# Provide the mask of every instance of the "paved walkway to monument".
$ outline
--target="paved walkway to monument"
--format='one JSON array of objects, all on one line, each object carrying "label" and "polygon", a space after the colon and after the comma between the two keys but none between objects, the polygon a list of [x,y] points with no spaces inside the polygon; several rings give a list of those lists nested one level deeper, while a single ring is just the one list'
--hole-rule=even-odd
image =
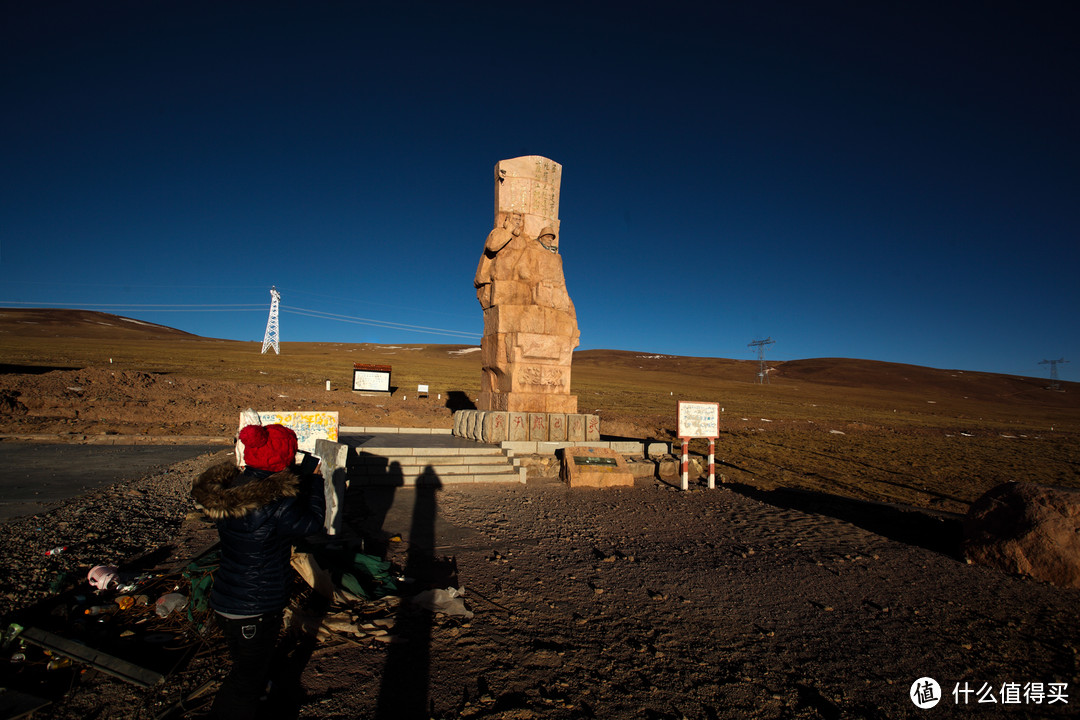
[{"label": "paved walkway to monument", "polygon": [[413,448],[417,447],[434,448],[461,448],[498,447],[451,435],[449,430],[438,430],[431,433],[401,432],[394,428],[365,428],[344,426],[339,429],[338,442],[355,448],[366,447],[391,448]]},{"label": "paved walkway to monument", "polygon": [[354,448],[485,448],[498,447],[520,454],[554,454],[560,447],[571,446],[607,447],[625,455],[641,456],[648,444],[652,453],[667,453],[667,443],[644,443],[638,440],[628,440],[603,436],[600,441],[580,442],[563,441],[557,442],[525,441],[517,442],[507,441],[496,445],[451,435],[449,429],[369,428],[342,426],[339,430],[339,442]]}]

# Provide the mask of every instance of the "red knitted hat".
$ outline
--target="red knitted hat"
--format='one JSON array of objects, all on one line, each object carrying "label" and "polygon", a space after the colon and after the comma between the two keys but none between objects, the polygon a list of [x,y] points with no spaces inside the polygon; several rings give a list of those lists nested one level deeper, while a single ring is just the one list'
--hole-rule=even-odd
[{"label": "red knitted hat", "polygon": [[245,426],[239,433],[239,438],[244,445],[244,463],[251,467],[272,472],[282,471],[294,462],[298,445],[295,433],[289,428],[279,424],[266,426],[256,425]]}]

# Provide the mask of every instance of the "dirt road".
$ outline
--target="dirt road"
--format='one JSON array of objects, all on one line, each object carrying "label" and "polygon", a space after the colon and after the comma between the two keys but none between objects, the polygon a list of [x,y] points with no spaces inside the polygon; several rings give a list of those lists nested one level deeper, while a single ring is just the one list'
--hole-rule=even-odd
[{"label": "dirt road", "polygon": [[[715,718],[929,717],[907,697],[913,683],[925,675],[936,679],[944,696],[933,717],[1067,717],[1077,701],[1080,593],[968,565],[955,556],[953,521],[912,510],[865,506],[861,526],[843,516],[853,509],[816,496],[764,495],[744,485],[680,493],[657,481],[640,480],[634,488],[571,491],[557,482],[404,490],[355,505],[353,519],[380,528],[382,537],[402,536],[385,547],[396,571],[420,586],[445,581],[463,589],[474,618],[438,617],[405,603],[394,613],[390,644],[333,635],[295,663],[298,697],[285,718],[635,718],[711,720]],[[151,715],[222,672],[221,653],[212,636],[205,651],[161,688],[141,692],[103,675],[86,679],[52,713],[57,718]],[[189,462],[140,482],[93,495],[77,516],[55,517],[85,535],[92,527],[97,558],[116,535],[107,520],[128,512],[129,497],[154,489],[155,514],[182,534],[190,505],[185,493],[195,466]],[[19,572],[52,562],[39,554],[52,539],[17,521],[0,526],[5,550],[20,547]],[[1033,683],[1064,688],[1070,702],[1002,704],[1001,693]],[[998,702],[978,704],[962,690],[991,688]],[[345,606],[330,612],[363,613],[363,606]],[[64,562],[79,563],[78,548]]]},{"label": "dirt road", "polygon": [[20,443],[0,442],[0,522],[22,515],[40,513],[60,502],[80,495],[95,488],[124,480],[138,480],[152,471],[221,448],[201,445],[176,445],[162,446],[140,445],[91,445]]}]

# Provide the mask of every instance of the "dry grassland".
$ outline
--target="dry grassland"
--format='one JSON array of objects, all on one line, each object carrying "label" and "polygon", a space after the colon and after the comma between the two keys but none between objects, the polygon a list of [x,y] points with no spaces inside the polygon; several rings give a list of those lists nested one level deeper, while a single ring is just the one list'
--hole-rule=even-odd
[{"label": "dry grassland", "polygon": [[[576,353],[572,385],[581,411],[600,414],[604,434],[641,439],[673,440],[677,400],[717,401],[723,409],[717,453],[726,490],[678,493],[675,475],[602,491],[568,491],[553,480],[495,486],[451,486],[424,494],[375,489],[353,504],[358,520],[409,542],[388,543],[387,557],[423,587],[444,587],[439,571],[452,569],[477,615],[466,623],[403,607],[395,613],[392,644],[335,635],[296,662],[296,706],[283,718],[433,717],[502,720],[598,718],[676,720],[923,717],[907,696],[913,680],[927,675],[941,681],[946,715],[964,713],[948,693],[958,683],[1053,682],[1068,685],[1070,705],[971,706],[979,718],[1068,717],[1078,684],[1077,592],[963,563],[957,517],[982,491],[1009,479],[1080,487],[1080,385],[1049,392],[1042,380],[843,359],[776,362],[768,386],[755,383],[756,362],[606,351]],[[451,407],[477,395],[480,355],[462,346],[283,343],[281,356],[259,354],[260,343],[210,340],[100,314],[0,310],[0,438],[149,443],[214,438],[228,443],[242,408],[338,410],[343,425],[451,426]],[[4,524],[0,547],[8,558],[0,593],[9,603],[46,595],[51,572],[64,565],[77,574],[174,528],[183,540],[213,530],[187,511],[195,459],[148,478],[85,496],[50,513]],[[82,681],[51,710],[57,719],[150,716],[221,675],[220,643],[155,690],[141,692],[101,675]],[[392,364],[395,392],[388,398],[350,392],[353,362]],[[54,560],[43,552],[74,534],[89,539]],[[133,498],[141,498],[143,528],[127,532]],[[417,384],[430,385],[430,397],[416,398]]]},{"label": "dry grassland", "polygon": [[[769,385],[756,383],[757,362],[594,350],[575,353],[572,385],[582,412],[600,414],[604,434],[639,439],[674,440],[677,400],[717,401],[723,409],[717,455],[724,480],[768,492],[783,488],[958,512],[988,488],[1011,479],[1080,487],[1080,394],[1075,383],[1063,383],[1064,392],[1047,391],[1045,380],[848,359],[819,359],[772,363]],[[480,355],[461,345],[411,345],[398,347],[340,343],[281,343],[281,355],[260,354],[260,343],[214,340],[98,313],[9,310],[0,313],[0,392],[13,400],[0,415],[0,432],[93,437],[100,434],[229,436],[242,408],[339,410],[342,425],[451,426],[452,408],[477,396]],[[393,365],[393,396],[366,397],[350,392],[354,362]],[[706,441],[695,440],[690,451],[705,454]],[[427,399],[415,396],[419,384],[431,387]]]}]

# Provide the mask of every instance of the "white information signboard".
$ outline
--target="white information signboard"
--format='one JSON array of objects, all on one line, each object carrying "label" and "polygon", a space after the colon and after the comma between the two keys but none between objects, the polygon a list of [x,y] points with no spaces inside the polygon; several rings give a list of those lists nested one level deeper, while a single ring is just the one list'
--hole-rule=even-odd
[{"label": "white information signboard", "polygon": [[678,435],[680,439],[701,438],[716,439],[719,435],[719,403],[678,401]]},{"label": "white information signboard", "polygon": [[[347,452],[344,446],[338,444],[339,415],[337,411],[257,411],[262,426],[278,424],[291,428],[297,436],[298,450],[316,455],[316,440],[327,440],[334,445],[323,445],[324,456],[320,457],[324,464],[329,463],[329,467],[324,467],[322,471],[326,512],[324,526],[329,534],[334,534],[338,524],[336,520],[344,493],[343,473],[336,470],[344,469]],[[243,460],[243,445],[237,437],[236,454],[238,464]],[[245,423],[244,412],[240,415],[241,430]],[[298,453],[297,461],[302,460]]]},{"label": "white information signboard", "polygon": [[258,415],[263,425],[280,424],[290,428],[296,433],[299,449],[310,453],[314,453],[316,439],[323,439],[337,443],[338,437],[338,411],[297,411],[293,412],[259,411]]},{"label": "white information signboard", "polygon": [[354,364],[353,391],[386,392],[390,392],[391,372],[391,367],[387,366]]},{"label": "white information signboard", "polygon": [[353,390],[362,391],[375,391],[388,392],[390,375],[385,373],[355,370],[354,375]]}]

